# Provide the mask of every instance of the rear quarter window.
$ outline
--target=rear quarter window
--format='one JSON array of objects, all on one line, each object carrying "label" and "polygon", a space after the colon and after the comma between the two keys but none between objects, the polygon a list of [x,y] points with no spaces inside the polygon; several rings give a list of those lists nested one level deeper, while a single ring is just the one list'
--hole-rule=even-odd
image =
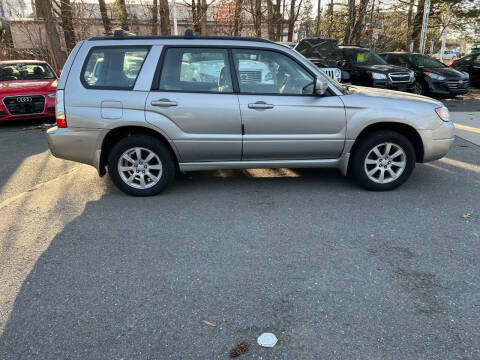
[{"label": "rear quarter window", "polygon": [[91,49],[85,61],[81,75],[81,80],[84,86],[88,88],[99,89],[109,89],[132,90],[150,48],[146,46],[131,46],[125,47],[113,46],[111,47],[95,47]]}]

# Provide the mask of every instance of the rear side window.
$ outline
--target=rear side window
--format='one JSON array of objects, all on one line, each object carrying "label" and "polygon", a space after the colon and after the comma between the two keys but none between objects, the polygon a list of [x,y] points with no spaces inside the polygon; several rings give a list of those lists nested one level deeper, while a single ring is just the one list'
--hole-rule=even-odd
[{"label": "rear side window", "polygon": [[112,47],[92,48],[88,55],[82,71],[81,80],[85,87],[97,89],[109,89],[132,90],[141,68],[149,51],[149,47]]},{"label": "rear side window", "polygon": [[217,93],[232,93],[233,89],[227,51],[223,49],[193,48],[168,48],[164,56],[159,85],[159,90],[164,91],[198,92]]}]

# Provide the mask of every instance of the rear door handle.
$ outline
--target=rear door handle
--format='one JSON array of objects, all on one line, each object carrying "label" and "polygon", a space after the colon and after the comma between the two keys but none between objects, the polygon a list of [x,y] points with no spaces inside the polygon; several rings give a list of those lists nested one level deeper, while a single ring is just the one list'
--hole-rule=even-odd
[{"label": "rear door handle", "polygon": [[173,101],[168,100],[170,99],[162,98],[162,99],[150,101],[152,106],[162,107],[166,107],[177,106],[177,102]]},{"label": "rear door handle", "polygon": [[270,109],[274,108],[274,106],[273,104],[269,104],[262,101],[258,101],[258,102],[248,104],[248,108],[255,109]]}]

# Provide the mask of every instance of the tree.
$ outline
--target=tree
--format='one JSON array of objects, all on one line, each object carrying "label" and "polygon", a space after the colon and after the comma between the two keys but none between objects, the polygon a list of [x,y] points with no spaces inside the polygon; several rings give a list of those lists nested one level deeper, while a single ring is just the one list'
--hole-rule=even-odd
[{"label": "tree", "polygon": [[128,19],[128,15],[126,7],[125,0],[116,0],[117,17],[118,17],[120,24],[121,29],[128,31],[129,29]]},{"label": "tree", "polygon": [[350,42],[351,36],[351,32],[355,22],[355,0],[348,0],[348,14],[347,23],[345,29],[343,44],[348,45]]},{"label": "tree", "polygon": [[170,22],[170,18],[169,20],[170,14],[168,0],[159,0],[160,10],[160,30],[162,35],[170,35],[171,33]]},{"label": "tree", "polygon": [[60,45],[60,38],[57,30],[56,23],[52,10],[53,6],[51,0],[35,0],[35,4],[36,12],[39,17],[43,18],[46,32],[47,45],[51,60],[50,60],[52,65],[57,71],[60,70],[63,65],[65,59],[65,55],[62,51]]},{"label": "tree", "polygon": [[109,17],[108,18],[107,7],[105,1],[106,0],[98,0],[99,6],[100,11],[105,35],[111,35],[112,33],[112,29]]},{"label": "tree", "polygon": [[364,23],[365,15],[367,10],[368,0],[360,0],[360,3],[358,7],[357,12],[356,18],[352,29],[350,35],[349,43],[355,44],[356,45],[360,45],[361,36],[362,36],[364,28]]},{"label": "tree", "polygon": [[261,27],[262,21],[262,1],[260,0],[251,0],[250,3],[251,7],[251,11],[253,23],[253,36],[257,37],[261,37],[262,35]]},{"label": "tree", "polygon": [[152,25],[151,34],[153,35],[157,35],[158,33],[158,0],[153,0],[152,9]]},{"label": "tree", "polygon": [[235,0],[234,3],[234,9],[233,28],[233,32],[234,36],[239,36],[241,35],[242,21],[242,12],[243,0]]},{"label": "tree", "polygon": [[73,22],[72,8],[69,0],[60,0],[61,15],[62,23],[62,27],[64,35],[65,43],[69,53],[74,47],[76,43],[76,39]]},{"label": "tree", "polygon": [[299,0],[299,2],[297,6],[296,4],[296,0],[290,0],[290,6],[288,22],[288,30],[287,41],[291,42],[293,39],[293,35],[295,23],[297,21],[300,11],[302,3],[303,0]]}]

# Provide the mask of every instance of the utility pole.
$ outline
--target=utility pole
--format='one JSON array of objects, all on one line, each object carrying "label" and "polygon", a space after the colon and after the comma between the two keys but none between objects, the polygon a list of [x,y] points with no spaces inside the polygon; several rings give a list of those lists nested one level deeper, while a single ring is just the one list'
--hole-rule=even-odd
[{"label": "utility pole", "polygon": [[420,47],[420,53],[424,54],[425,50],[426,41],[427,35],[428,23],[430,7],[430,0],[425,0],[424,10],[422,28],[421,32]]},{"label": "utility pole", "polygon": [[[176,4],[175,0],[172,0],[172,9],[173,21],[174,35],[178,35],[177,19],[176,8]],[[191,0],[193,1],[195,0]]]}]

